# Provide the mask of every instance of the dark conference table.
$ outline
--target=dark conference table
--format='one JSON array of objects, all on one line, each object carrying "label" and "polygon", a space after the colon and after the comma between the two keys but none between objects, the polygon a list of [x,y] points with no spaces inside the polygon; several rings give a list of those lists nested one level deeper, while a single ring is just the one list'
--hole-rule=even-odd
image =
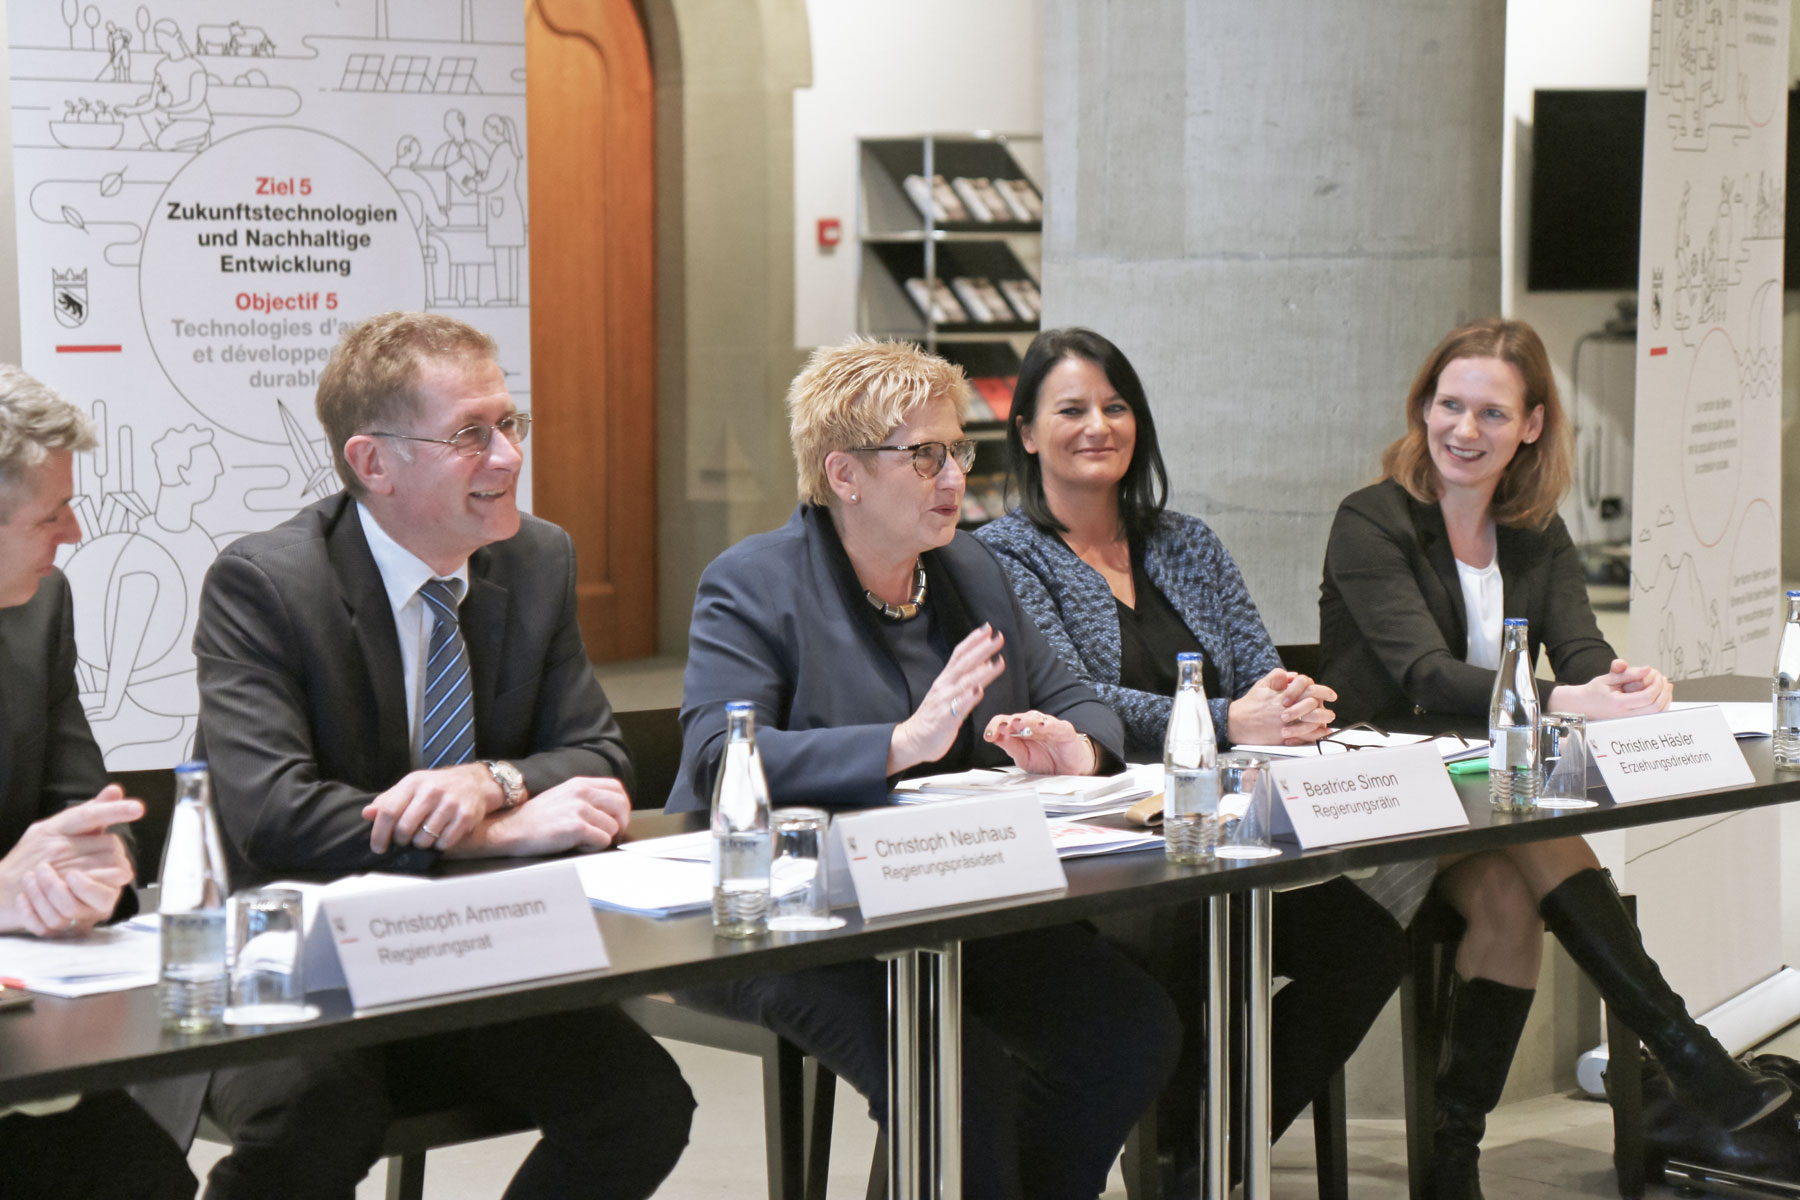
[{"label": "dark conference table", "polygon": [[[0,1016],[0,1106],[257,1060],[374,1044],[400,1038],[597,1005],[746,974],[784,971],[879,956],[890,960],[891,1060],[901,1064],[890,1148],[900,1187],[893,1196],[960,1195],[955,1047],[940,1045],[938,1032],[953,1027],[958,1008],[957,956],[961,942],[1118,912],[1211,898],[1213,934],[1223,934],[1225,897],[1236,891],[1251,895],[1249,1112],[1246,1196],[1267,1194],[1267,1058],[1255,1048],[1266,1043],[1268,900],[1271,889],[1397,861],[1764,806],[1800,799],[1800,774],[1775,773],[1768,738],[1739,742],[1756,780],[1751,785],[1616,806],[1594,778],[1595,808],[1517,818],[1489,810],[1485,775],[1451,776],[1470,819],[1467,827],[1304,852],[1288,844],[1280,856],[1259,861],[1196,867],[1171,866],[1159,853],[1114,854],[1065,862],[1069,888],[1061,893],[866,923],[851,909],[844,929],[820,934],[772,934],[743,943],[714,938],[707,913],[658,920],[608,911],[595,913],[611,962],[609,970],[464,993],[354,1015],[343,990],[314,994],[324,1013],[313,1023],[276,1029],[173,1036],[160,1030],[154,989],[146,988],[72,1000],[39,997],[32,1012]],[[1681,700],[1767,699],[1765,679],[1696,680],[1677,686]],[[636,813],[629,836],[643,839],[697,827],[704,815],[673,816]]]}]

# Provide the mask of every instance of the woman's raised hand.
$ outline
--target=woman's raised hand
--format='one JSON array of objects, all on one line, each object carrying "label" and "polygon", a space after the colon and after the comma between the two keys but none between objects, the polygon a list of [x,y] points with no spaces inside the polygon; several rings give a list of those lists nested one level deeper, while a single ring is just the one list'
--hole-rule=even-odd
[{"label": "woman's raised hand", "polygon": [[1003,636],[985,624],[960,641],[914,714],[894,727],[886,768],[890,777],[920,763],[935,762],[950,750],[961,726],[985,693],[985,688],[1002,674],[1006,664],[1000,653],[1004,643]]},{"label": "woman's raised hand", "polygon": [[1087,775],[1097,773],[1099,766],[1098,748],[1068,721],[1034,710],[1021,713],[994,716],[987,724],[984,737],[1004,750],[1020,768],[1035,774]]},{"label": "woman's raised hand", "polygon": [[1304,675],[1276,667],[1229,705],[1226,732],[1231,742],[1249,745],[1297,745],[1315,742],[1326,734],[1335,715],[1326,705],[1337,700],[1336,692]]},{"label": "woman's raised hand", "polygon": [[1635,716],[1664,711],[1672,698],[1672,683],[1656,668],[1648,666],[1632,666],[1623,660],[1614,660],[1609,672],[1580,685],[1558,685],[1550,694],[1550,706],[1553,711],[1575,712],[1596,720]]}]

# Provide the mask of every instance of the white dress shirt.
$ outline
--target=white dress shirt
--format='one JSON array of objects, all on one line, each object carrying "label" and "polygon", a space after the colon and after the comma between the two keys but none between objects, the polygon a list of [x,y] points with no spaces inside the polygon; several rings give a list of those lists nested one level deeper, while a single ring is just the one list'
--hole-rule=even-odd
[{"label": "white dress shirt", "polygon": [[423,673],[433,624],[427,617],[420,588],[434,577],[454,581],[452,589],[459,601],[467,595],[469,576],[467,559],[450,576],[439,576],[430,567],[392,538],[360,501],[356,507],[366,539],[390,601],[398,639],[409,730],[409,753],[414,766],[419,765],[419,712],[425,684]]}]

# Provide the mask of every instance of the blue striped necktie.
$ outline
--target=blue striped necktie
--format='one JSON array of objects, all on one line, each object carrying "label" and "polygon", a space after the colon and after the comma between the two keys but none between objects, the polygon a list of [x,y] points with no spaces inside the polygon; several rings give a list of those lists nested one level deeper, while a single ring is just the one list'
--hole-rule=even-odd
[{"label": "blue striped necktie", "polygon": [[421,705],[419,762],[427,768],[457,765],[474,759],[472,691],[468,660],[458,614],[460,581],[433,578],[421,586],[419,593],[434,621],[423,675],[427,681]]}]

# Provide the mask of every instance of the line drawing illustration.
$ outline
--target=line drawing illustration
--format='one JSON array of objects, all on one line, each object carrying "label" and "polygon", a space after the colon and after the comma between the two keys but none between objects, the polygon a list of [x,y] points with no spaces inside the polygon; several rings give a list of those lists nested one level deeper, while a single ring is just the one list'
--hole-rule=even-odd
[{"label": "line drawing illustration", "polygon": [[448,309],[486,330],[500,343],[515,400],[530,408],[523,13],[514,0],[341,0],[331,5],[254,6],[223,0],[8,0],[24,366],[92,413],[103,435],[96,451],[78,457],[75,508],[85,537],[58,555],[76,593],[80,698],[111,770],[172,766],[190,750],[197,709],[191,639],[199,586],[217,551],[240,534],[268,527],[340,486],[312,404],[318,371],[343,327],[389,307]]}]

